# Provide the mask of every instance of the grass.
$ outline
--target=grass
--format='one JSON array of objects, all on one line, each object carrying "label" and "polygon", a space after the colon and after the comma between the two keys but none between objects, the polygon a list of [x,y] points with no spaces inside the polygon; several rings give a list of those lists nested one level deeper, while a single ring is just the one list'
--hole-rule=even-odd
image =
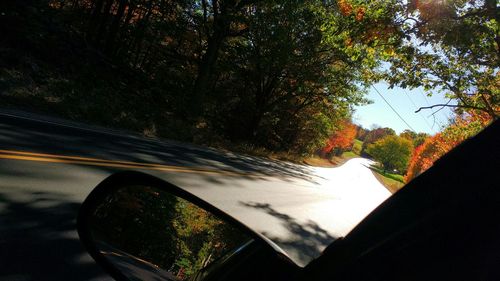
[{"label": "grass", "polygon": [[304,163],[311,166],[322,167],[337,167],[343,164],[347,161],[353,158],[360,157],[359,155],[352,151],[345,151],[347,152],[343,152],[340,156],[334,156],[329,159],[322,158],[318,156],[314,156],[310,157],[304,159],[303,162]]},{"label": "grass", "polygon": [[402,175],[389,173],[385,172],[379,167],[372,165],[370,168],[377,179],[392,193],[394,193],[400,189],[405,185],[404,181],[404,177]]},{"label": "grass", "polygon": [[303,162],[304,163],[308,165],[318,167],[322,167],[331,168],[339,166],[338,162],[335,162],[332,160],[327,159],[316,156],[312,156],[314,157],[309,157],[304,159]]},{"label": "grass", "polygon": [[343,153],[342,154],[340,157],[346,160],[347,160],[358,157],[360,156],[352,151],[347,151]]},{"label": "grass", "polygon": [[353,144],[352,151],[354,153],[358,155],[362,154],[361,153],[363,142],[363,141],[356,139],[355,139]]},{"label": "grass", "polygon": [[343,155],[341,156],[334,156],[329,159],[318,157],[320,156],[314,156],[303,159],[303,163],[311,166],[332,168],[340,166],[346,162],[348,160],[355,157],[349,157],[345,158],[343,153]]}]

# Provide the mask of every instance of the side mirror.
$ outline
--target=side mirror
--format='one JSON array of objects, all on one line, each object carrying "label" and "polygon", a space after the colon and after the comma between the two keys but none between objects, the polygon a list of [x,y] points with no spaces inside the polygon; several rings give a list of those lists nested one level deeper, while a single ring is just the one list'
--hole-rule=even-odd
[{"label": "side mirror", "polygon": [[[112,175],[96,187],[85,200],[80,210],[77,223],[79,236],[90,255],[117,280],[217,280],[228,274],[228,269],[220,269],[229,264],[242,264],[241,260],[247,260],[257,252],[264,253],[267,257],[271,252],[281,260],[287,260],[286,256],[263,238],[233,218],[202,200],[175,186],[148,175],[134,172],[126,172]],[[257,261],[254,257],[249,263]]]}]

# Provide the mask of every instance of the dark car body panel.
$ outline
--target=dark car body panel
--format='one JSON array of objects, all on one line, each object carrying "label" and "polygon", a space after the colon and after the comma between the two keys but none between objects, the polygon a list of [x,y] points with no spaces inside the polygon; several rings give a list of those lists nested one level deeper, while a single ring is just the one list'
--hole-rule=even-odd
[{"label": "dark car body panel", "polygon": [[500,122],[496,121],[482,132],[454,149],[435,163],[433,167],[409,183],[401,190],[388,199],[368,216],[343,239],[331,244],[321,256],[307,266],[304,274],[312,280],[500,280],[500,158]]}]

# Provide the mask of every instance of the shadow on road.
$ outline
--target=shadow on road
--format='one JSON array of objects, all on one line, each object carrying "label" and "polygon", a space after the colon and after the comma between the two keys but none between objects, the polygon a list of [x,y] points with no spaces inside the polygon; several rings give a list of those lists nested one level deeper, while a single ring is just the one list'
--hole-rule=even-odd
[{"label": "shadow on road", "polygon": [[328,233],[328,232],[313,221],[308,221],[305,223],[300,223],[294,218],[286,214],[280,212],[275,209],[269,204],[265,203],[245,202],[239,202],[244,206],[254,208],[262,211],[280,220],[282,225],[290,232],[289,238],[285,239],[273,236],[265,232],[263,234],[282,248],[287,252],[295,254],[299,260],[306,264],[313,259],[318,257],[326,246],[332,243],[337,238]]},{"label": "shadow on road", "polygon": [[68,202],[66,196],[57,193],[33,192],[22,194],[18,191],[15,198],[6,192],[0,192],[0,252],[0,281],[57,280],[111,280],[93,261],[86,253],[79,241],[76,231],[76,216],[80,203]]},{"label": "shadow on road", "polygon": [[264,179],[268,176],[285,180],[302,179],[316,184],[320,178],[312,173],[310,168],[292,163],[236,154],[198,146],[170,141],[162,141],[130,135],[112,135],[104,133],[83,130],[22,119],[4,116],[0,116],[0,149],[5,149],[75,156],[91,157],[110,160],[126,161],[212,169],[251,173],[250,177],[240,176],[249,180]]},{"label": "shadow on road", "polygon": [[[86,253],[79,241],[76,231],[76,218],[80,204],[93,187],[108,175],[121,169],[106,167],[82,166],[70,164],[45,163],[6,160],[0,162],[0,281],[49,280],[110,280]],[[46,124],[28,120],[0,116],[0,149],[98,158],[102,159],[150,163],[233,171],[256,174],[260,176],[240,177],[250,180],[265,179],[269,176],[291,181],[299,179],[315,183],[321,178],[312,175],[312,169],[290,163],[234,154],[177,142],[152,140],[133,136],[117,136]],[[300,225],[294,219],[276,211],[269,206],[254,205],[248,203],[251,207],[260,208],[272,215],[277,216],[297,239],[288,240],[272,239],[282,246],[301,247],[303,258],[319,256],[320,250],[316,248],[317,243],[328,244],[335,239],[312,222]],[[221,175],[202,175],[207,182],[222,185]]]}]

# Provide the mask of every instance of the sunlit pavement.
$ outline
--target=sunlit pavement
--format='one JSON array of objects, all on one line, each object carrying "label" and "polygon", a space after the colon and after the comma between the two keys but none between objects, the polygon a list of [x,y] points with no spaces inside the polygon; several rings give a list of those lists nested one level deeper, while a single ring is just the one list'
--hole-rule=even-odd
[{"label": "sunlit pavement", "polygon": [[307,179],[290,179],[268,178],[251,181],[231,178],[219,178],[215,183],[205,182],[195,177],[170,177],[171,181],[210,202],[276,242],[280,246],[298,263],[303,265],[319,255],[324,248],[337,238],[345,235],[377,206],[392,194],[377,180],[368,167],[371,163],[369,159],[355,158],[336,168],[309,168],[311,177]]},{"label": "sunlit pavement", "polygon": [[[58,120],[46,122],[38,122],[44,118],[22,115],[20,119],[14,114],[3,115],[0,110],[0,149],[8,151],[23,151],[56,155],[84,157],[117,161],[131,161],[135,163],[150,163],[172,167],[181,167],[189,172],[179,172],[174,169],[159,170],[134,168],[167,180],[203,198],[268,237],[283,248],[298,263],[303,265],[320,254],[325,247],[338,237],[343,236],[391,194],[377,180],[367,167],[371,161],[364,159],[352,159],[339,168],[317,168],[220,152],[210,149],[178,143],[144,139],[137,136],[108,131],[104,133],[98,128],[78,128],[78,124]],[[0,257],[0,263],[7,272],[0,272],[0,280],[99,280],[107,278],[82,249],[75,231],[75,218],[80,204],[96,184],[114,172],[130,169],[121,167],[86,165],[70,162],[45,162],[15,159],[0,158]],[[195,170],[227,171],[224,173],[199,173]]]}]

